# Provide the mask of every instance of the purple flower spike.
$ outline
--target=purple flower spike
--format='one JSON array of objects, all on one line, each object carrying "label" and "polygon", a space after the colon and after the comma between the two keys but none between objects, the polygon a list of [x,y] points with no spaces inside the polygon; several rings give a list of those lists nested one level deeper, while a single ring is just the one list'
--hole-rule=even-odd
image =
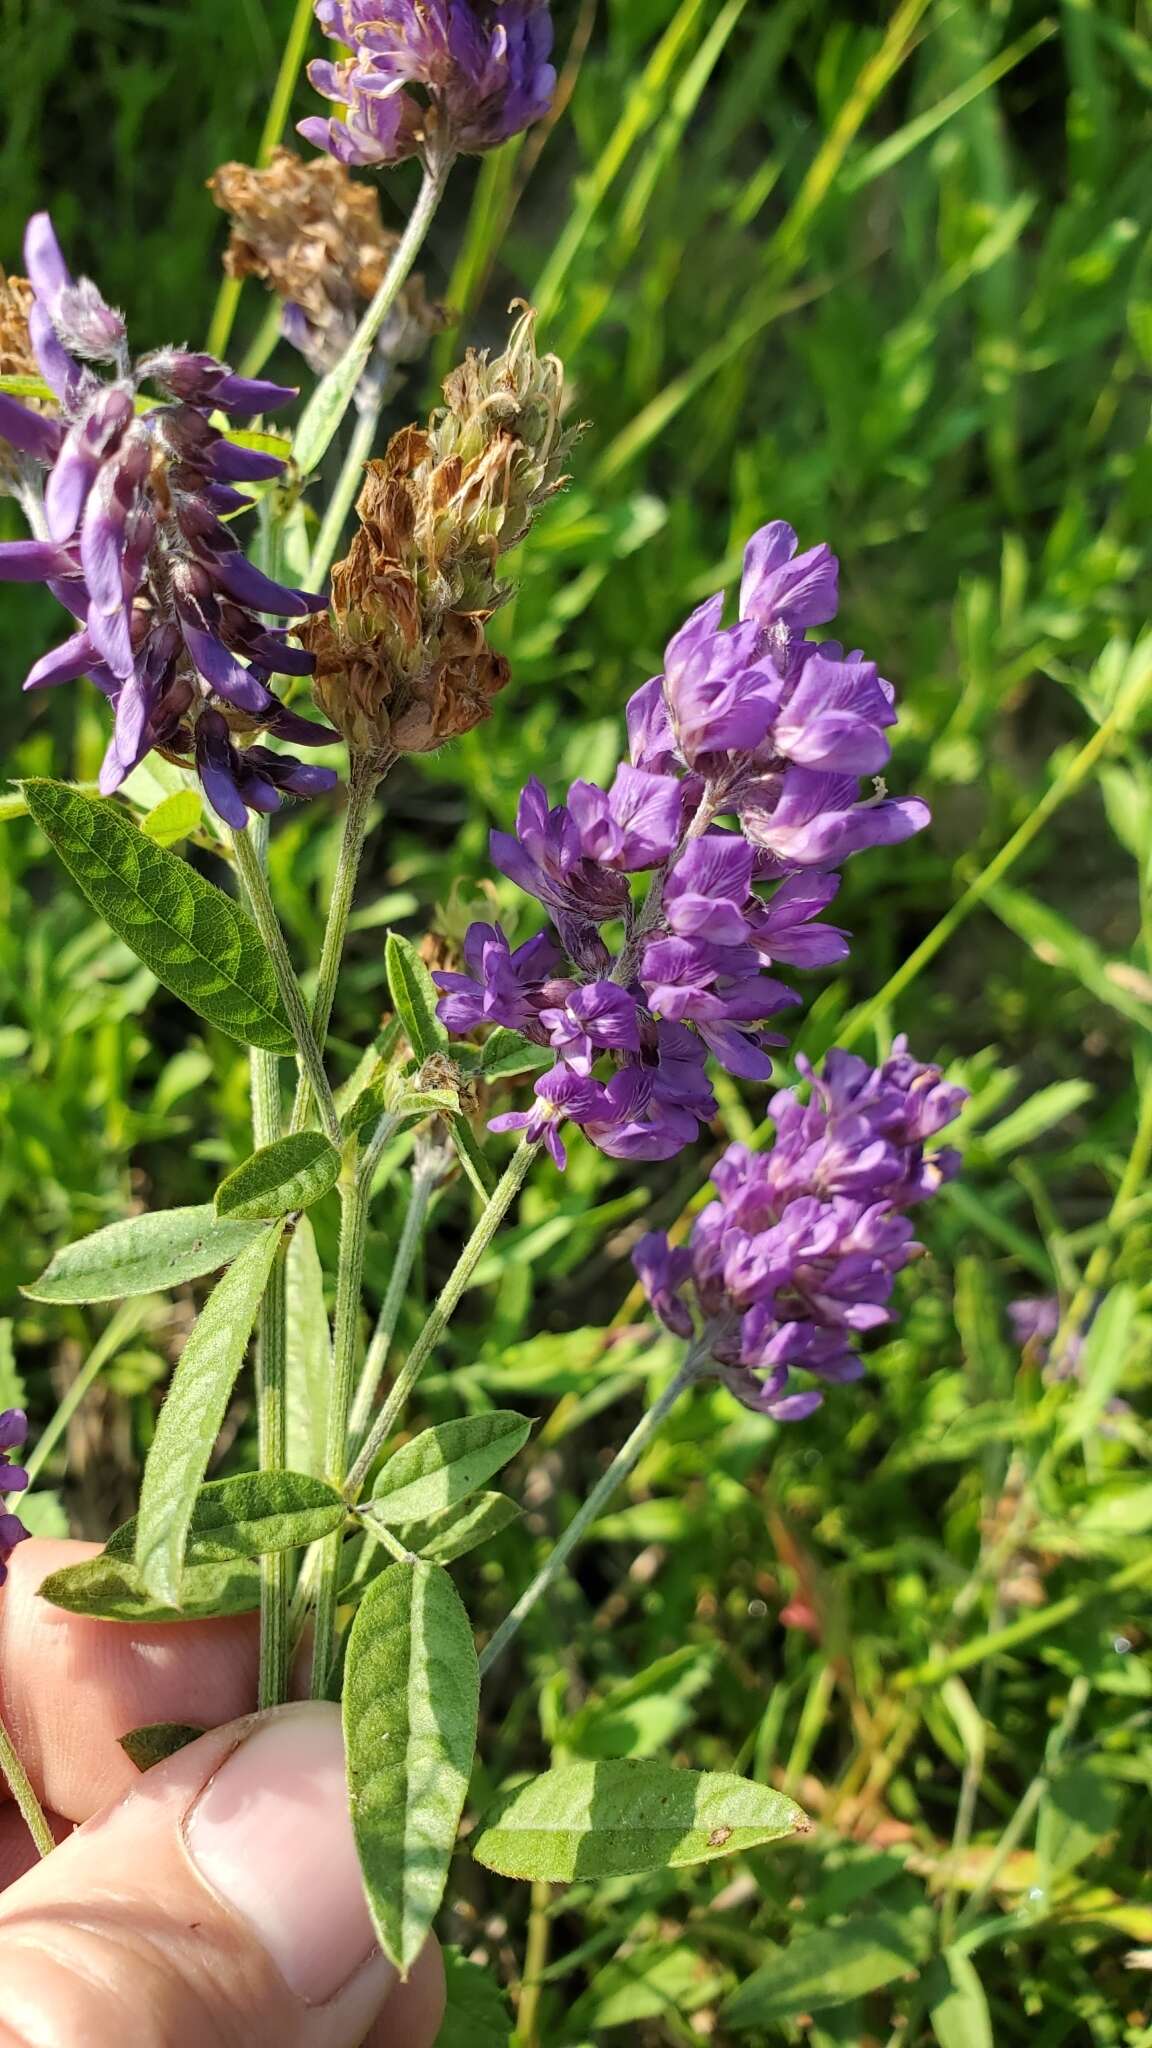
[{"label": "purple flower spike", "polygon": [[315,0],[315,11],[322,30],[351,53],[343,62],[314,61],[308,75],[316,90],[342,108],[344,117],[328,121],[315,116],[299,124],[300,133],[347,165],[392,165],[414,155],[426,158],[485,151],[518,133],[548,113],[557,78],[550,58],[553,32],[548,0],[401,0]]},{"label": "purple flower spike", "polygon": [[[798,554],[794,529],[777,521],[755,535],[747,550],[740,624],[724,628],[722,595],[701,604],[668,645],[665,672],[634,693],[627,710],[629,754],[608,791],[582,780],[554,807],[535,778],[521,792],[515,834],[492,834],[493,863],[551,914],[561,955],[542,967],[511,951],[499,928],[475,927],[465,946],[468,975],[440,976],[442,1020],[455,1032],[501,1022],[552,1048],[587,1091],[553,1081],[536,1091],[548,1106],[495,1123],[544,1137],[562,1117],[581,1126],[591,1142],[612,1158],[670,1159],[717,1113],[707,1071],[710,1057],[740,1079],[763,1084],[772,1078],[771,1050],[786,1041],[764,1027],[799,996],[762,969],[777,962],[800,968],[831,966],[847,957],[847,933],[819,920],[840,887],[836,867],[856,851],[901,841],[928,823],[927,808],[916,798],[862,797],[860,779],[888,761],[895,692],[864,655],[803,637],[835,611],[838,565],[825,545]],[[881,1126],[873,1102],[837,1116],[835,1137],[822,1145],[821,1198],[853,1199],[891,1168],[895,1152],[922,1140],[955,1114],[955,1092],[902,1083],[890,1062],[884,1085],[918,1126]],[[869,1234],[861,1223],[837,1282],[861,1329],[884,1305],[870,1290],[876,1258],[903,1256],[907,1232]],[[947,1153],[919,1159],[902,1199],[921,1199],[955,1168]],[[816,1348],[826,1374],[851,1370],[851,1357]],[[782,1383],[771,1396],[771,1412],[793,1412]],[[843,1078],[833,1057],[822,1085],[840,1087]],[[333,20],[343,19],[348,0],[326,0]],[[646,895],[624,878],[648,873]],[[773,1355],[773,1369],[787,1373],[789,1360]]]},{"label": "purple flower spike", "polygon": [[662,1233],[644,1238],[634,1254],[634,1264],[653,1308],[666,1325],[687,1336],[695,1326],[693,1304],[706,1329],[717,1374],[744,1405],[779,1422],[802,1420],[822,1403],[821,1388],[794,1389],[790,1377],[798,1369],[824,1385],[849,1383],[864,1372],[853,1339],[890,1321],[894,1277],[919,1251],[903,1208],[930,1195],[956,1167],[947,1155],[924,1156],[922,1103],[933,1103],[932,1117],[958,1114],[965,1092],[944,1084],[938,1070],[918,1065],[898,1040],[891,1058],[876,1070],[840,1051],[830,1054],[807,1107],[786,1090],[772,1104],[777,1140],[766,1155],[732,1144],[712,1175],[718,1197],[698,1216],[687,1251],[673,1251]]},{"label": "purple flower spike", "polygon": [[[29,222],[25,259],[35,295],[29,316],[29,338],[59,407],[58,420],[33,412],[0,394],[0,438],[7,441],[23,489],[42,496],[48,538],[0,544],[0,580],[42,581],[74,616],[79,630],[32,668],[24,687],[37,690],[87,674],[110,699],[116,720],[99,781],[111,793],[153,747],[200,769],[208,798],[232,826],[242,827],[250,810],[271,811],[289,794],[306,798],[331,788],[335,774],[251,742],[263,731],[296,744],[328,744],[330,729],[285,711],[268,686],[274,673],[312,674],[314,658],[266,623],[266,612],[291,621],[324,608],[325,598],[280,586],[248,563],[221,514],[244,510],[251,502],[236,483],[268,480],[283,467],[278,458],[227,442],[212,419],[217,408],[246,416],[295,395],[285,387],[236,377],[214,357],[170,348],[130,363],[122,323],[89,280],[71,278],[46,214]],[[82,367],[77,357],[116,365],[109,382]],[[138,407],[139,392],[146,383],[162,391],[165,402]]]}]

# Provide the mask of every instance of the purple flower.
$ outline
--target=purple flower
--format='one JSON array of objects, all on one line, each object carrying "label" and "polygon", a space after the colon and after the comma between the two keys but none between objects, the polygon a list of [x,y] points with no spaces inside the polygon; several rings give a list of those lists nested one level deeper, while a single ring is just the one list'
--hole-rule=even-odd
[{"label": "purple flower", "polygon": [[[0,430],[24,464],[21,497],[42,516],[47,538],[0,545],[0,578],[45,582],[80,625],[60,646],[33,666],[24,687],[46,687],[88,675],[111,701],[115,723],[99,784],[110,794],[153,747],[197,767],[208,799],[227,822],[240,829],[251,810],[275,810],[286,793],[309,797],[333,786],[336,774],[251,743],[262,732],[304,744],[328,744],[330,729],[286,713],[269,685],[276,671],[310,674],[313,660],[259,615],[266,612],[290,619],[323,608],[324,599],[276,584],[247,562],[223,517],[251,503],[234,485],[278,475],[280,459],[230,444],[209,417],[216,409],[247,416],[295,395],[284,387],[236,377],[212,357],[169,348],[129,363],[123,325],[88,280],[72,281],[46,214],[29,222],[24,255],[35,296],[28,326],[40,367],[56,396],[60,418],[52,422],[8,400],[0,410]],[[138,411],[138,392],[146,382],[162,391],[165,401]],[[76,358],[115,365],[112,381],[103,381]]]},{"label": "purple flower", "polygon": [[[8,1453],[24,1444],[27,1433],[27,1420],[22,1410],[10,1409],[0,1413],[0,1496],[22,1490],[28,1485],[28,1474],[24,1469],[11,1463]],[[29,1532],[15,1514],[0,1510],[0,1586],[7,1577],[7,1562],[15,1546],[28,1537]]]},{"label": "purple flower", "polygon": [[795,767],[789,767],[778,781],[757,785],[741,809],[742,824],[753,844],[772,857],[780,874],[804,868],[830,868],[865,848],[899,843],[924,829],[931,821],[927,806],[920,799],[891,800],[881,793],[861,802],[856,777]]},{"label": "purple flower", "polygon": [[567,1154],[559,1127],[565,1119],[582,1122],[610,1112],[606,1090],[599,1082],[579,1074],[570,1066],[561,1063],[538,1078],[533,1088],[538,1102],[533,1111],[507,1113],[490,1120],[489,1129],[502,1132],[521,1131],[530,1143],[543,1142],[557,1166],[563,1170],[567,1163]]},{"label": "purple flower", "polygon": [[343,115],[331,120],[316,116],[299,123],[300,134],[348,165],[394,165],[412,156],[443,161],[459,152],[485,152],[547,115],[557,78],[549,60],[554,32],[547,0],[315,0],[315,11],[322,30],[351,53],[340,61],[313,61],[308,75],[316,90],[339,106]]},{"label": "purple flower", "polygon": [[664,909],[671,931],[684,938],[702,936],[721,946],[742,946],[749,937],[748,909],[753,902],[759,911],[765,908],[751,895],[755,855],[751,846],[740,836],[724,833],[711,833],[692,842],[671,868],[663,894]]},{"label": "purple flower", "polygon": [[620,916],[628,899],[628,887],[622,875],[605,868],[585,854],[581,830],[567,805],[549,808],[546,789],[533,777],[524,789],[519,804],[515,836],[493,831],[490,842],[493,861],[501,872],[559,916],[571,919],[578,926],[605,922]]},{"label": "purple flower", "polygon": [[890,1059],[875,1069],[841,1051],[830,1053],[822,1075],[809,1074],[814,1098],[805,1106],[788,1090],[773,1099],[776,1141],[766,1155],[732,1144],[711,1175],[718,1196],[697,1218],[687,1252],[673,1251],[661,1233],[644,1238],[633,1259],[654,1311],[667,1326],[687,1336],[700,1317],[718,1375],[745,1405],[781,1421],[800,1419],[822,1403],[820,1388],[793,1390],[791,1376],[798,1369],[820,1382],[838,1384],[860,1377],[863,1368],[854,1345],[860,1335],[888,1323],[895,1276],[919,1250],[904,1208],[929,1196],[958,1169],[955,1154],[924,1155],[924,1137],[959,1114],[965,1092],[944,1082],[938,1069],[918,1065],[898,1040]]},{"label": "purple flower", "polygon": [[639,1052],[641,1044],[638,1004],[629,992],[610,981],[598,980],[573,989],[558,1003],[540,1012],[540,1022],[561,1059],[579,1074],[587,1076],[601,1051]]},{"label": "purple flower", "polygon": [[568,809],[575,822],[584,856],[607,867],[633,872],[658,866],[671,855],[681,836],[682,802],[679,784],[662,775],[645,773],[625,763],[619,768],[610,793],[591,783],[577,780],[569,792]]},{"label": "purple flower", "polygon": [[835,617],[838,604],[838,561],[825,543],[797,555],[798,538],[793,528],[784,521],[774,521],[759,530],[749,542],[745,552],[740,601],[741,617],[768,628],[778,623],[795,630],[823,624]]},{"label": "purple flower", "polygon": [[548,1000],[547,988],[563,964],[563,951],[548,933],[543,933],[513,951],[501,927],[473,923],[465,939],[464,954],[468,974],[440,972],[432,977],[445,996],[437,1011],[449,1030],[463,1035],[486,1023],[517,1031],[540,1042],[547,1042],[547,1027],[541,1024],[541,1010]]}]

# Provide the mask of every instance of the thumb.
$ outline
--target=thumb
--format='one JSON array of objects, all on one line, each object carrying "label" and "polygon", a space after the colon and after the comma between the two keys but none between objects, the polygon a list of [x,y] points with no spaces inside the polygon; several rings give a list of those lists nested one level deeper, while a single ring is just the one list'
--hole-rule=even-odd
[{"label": "thumb", "polygon": [[439,1955],[432,1944],[404,1986],[378,1949],[362,1893],[347,1806],[339,1712],[315,1703],[291,1707],[212,1732],[144,1776],[133,1790],[86,1825],[0,1897],[0,2048],[236,2048],[432,2048],[443,2007]]}]

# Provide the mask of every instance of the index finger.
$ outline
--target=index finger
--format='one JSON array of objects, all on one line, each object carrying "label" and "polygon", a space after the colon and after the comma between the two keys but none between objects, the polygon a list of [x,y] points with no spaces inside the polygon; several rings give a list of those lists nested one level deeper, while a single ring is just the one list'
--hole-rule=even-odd
[{"label": "index finger", "polygon": [[31,1539],[19,1545],[10,1558],[8,1582],[0,1599],[0,1712],[41,1802],[74,1823],[85,1821],[137,1782],[139,1773],[119,1745],[119,1737],[140,1726],[167,1720],[215,1728],[256,1708],[259,1624],[256,1615],[145,1627],[89,1619],[66,1613],[40,1598],[38,1589],[48,1574],[98,1554],[100,1545]]}]

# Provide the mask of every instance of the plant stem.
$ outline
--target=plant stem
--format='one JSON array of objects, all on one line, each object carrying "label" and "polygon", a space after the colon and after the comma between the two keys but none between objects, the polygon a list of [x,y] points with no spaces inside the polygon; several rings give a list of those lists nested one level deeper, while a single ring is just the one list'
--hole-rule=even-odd
[{"label": "plant stem", "polygon": [[294,439],[294,458],[302,475],[307,476],[317,468],[338,429],[370,357],[377,336],[414,265],[440,203],[453,160],[450,156],[428,160],[416,204],[387,272],[343,357],[317,386],[298,425]]},{"label": "plant stem", "polygon": [[23,1461],[30,1490],[90,1388],[125,1341],[139,1329],[147,1314],[147,1303],[143,1298],[123,1302],[98,1337],[86,1361],[41,1432],[35,1445]]},{"label": "plant stem", "polygon": [[295,975],[259,853],[245,829],[229,834],[251,912],[269,953],[302,1066],[318,1104],[324,1132],[338,1149],[342,1146],[342,1134],[331,1091],[305,1002]]},{"label": "plant stem", "polygon": [[435,1346],[538,1155],[541,1145],[522,1140],[487,1204],[418,1337],[354,1463],[344,1490],[351,1503],[357,1500],[377,1455],[388,1439]]},{"label": "plant stem", "polygon": [[700,1376],[706,1354],[703,1346],[692,1347],[675,1376],[643,1416],[552,1549],[543,1566],[501,1624],[480,1656],[480,1671],[483,1676],[500,1657],[534,1607],[552,1585],[590,1527],[635,1468],[679,1398]]},{"label": "plant stem", "polygon": [[5,1724],[0,1719],[0,1776],[6,1780],[16,1804],[30,1832],[41,1857],[51,1854],[56,1845],[43,1810],[21,1761]]},{"label": "plant stem", "polygon": [[424,1234],[430,1203],[440,1173],[417,1173],[412,1178],[409,1204],[384,1299],[366,1357],[351,1416],[350,1443],[354,1452],[368,1428],[414,1263]]},{"label": "plant stem", "polygon": [[[391,763],[374,756],[355,753],[351,756],[347,809],[320,960],[311,1021],[311,1036],[322,1054],[327,1036],[351,910],[375,791]],[[291,1122],[293,1132],[302,1128],[308,1116],[314,1092],[307,1070],[301,1072]]]},{"label": "plant stem", "polygon": [[[326,1472],[331,1483],[340,1488],[347,1472],[349,1415],[355,1389],[359,1331],[361,1288],[369,1194],[366,1177],[358,1172],[341,1187],[342,1211],[333,1336],[333,1372],[327,1421]],[[311,1697],[325,1698],[334,1655],[343,1535],[338,1531],[323,1544],[317,1590]]]},{"label": "plant stem", "polygon": [[306,587],[314,592],[321,589],[339,545],[345,521],[359,490],[365,465],[371,454],[379,425],[383,402],[383,388],[370,401],[362,404],[340,474],[326,508],[308,568]]},{"label": "plant stem", "polygon": [[[286,1253],[282,1246],[272,1269],[260,1312],[256,1358],[256,1384],[260,1472],[284,1471],[287,1463],[287,1300]],[[260,1561],[260,1622],[259,1705],[263,1709],[284,1703],[287,1697],[289,1649],[290,1552],[265,1554]],[[257,1149],[272,1143],[282,1135],[282,1113],[278,1055],[255,1047],[250,1054],[253,1141]],[[269,835],[269,819],[257,816],[249,827],[253,851],[264,869]]]},{"label": "plant stem", "polygon": [[[313,0],[297,0],[296,9],[285,46],[268,110],[257,156],[257,164],[262,167],[268,163],[283,134],[302,65],[312,24]],[[225,276],[219,291],[210,326],[207,347],[211,355],[222,356],[228,345],[242,289],[242,279]]]}]

